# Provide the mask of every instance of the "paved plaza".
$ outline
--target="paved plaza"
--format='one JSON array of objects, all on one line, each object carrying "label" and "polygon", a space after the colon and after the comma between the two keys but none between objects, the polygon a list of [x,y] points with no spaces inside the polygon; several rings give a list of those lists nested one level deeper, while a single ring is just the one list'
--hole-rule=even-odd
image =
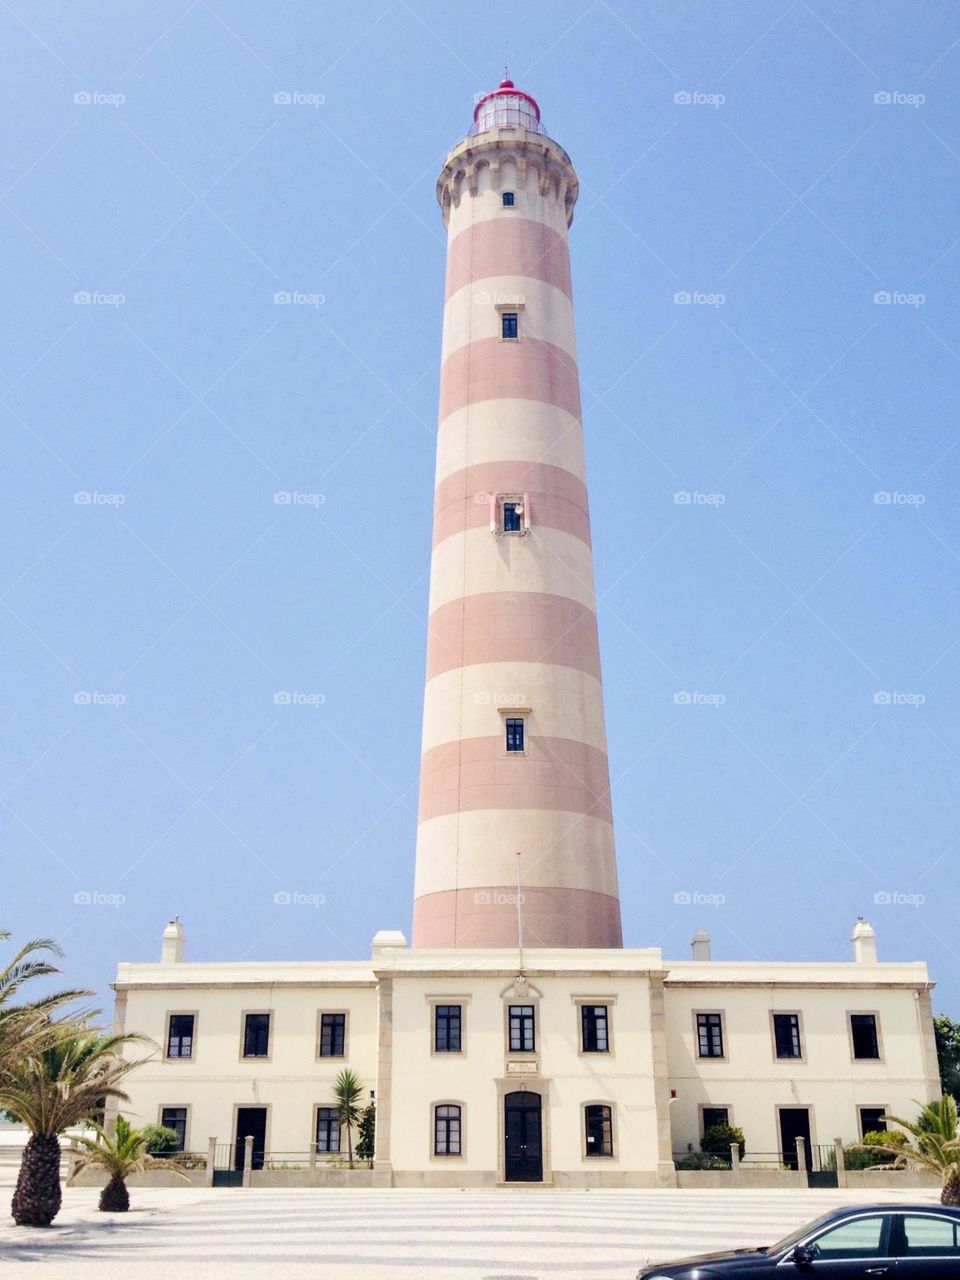
[{"label": "paved plaza", "polygon": [[[65,1191],[64,1207],[54,1226],[46,1231],[0,1226],[0,1276],[18,1264],[39,1264],[43,1277],[73,1277],[96,1271],[122,1278],[182,1274],[237,1280],[264,1277],[318,1275],[330,1280],[439,1280],[444,1276],[462,1280],[629,1280],[644,1259],[663,1260],[695,1251],[771,1242],[800,1223],[838,1204],[900,1199],[936,1200],[936,1193],[801,1191],[440,1190],[208,1189],[134,1189],[130,1213],[116,1216],[96,1212],[97,1190],[77,1188]],[[8,1197],[12,1187],[4,1180],[0,1195]]]}]

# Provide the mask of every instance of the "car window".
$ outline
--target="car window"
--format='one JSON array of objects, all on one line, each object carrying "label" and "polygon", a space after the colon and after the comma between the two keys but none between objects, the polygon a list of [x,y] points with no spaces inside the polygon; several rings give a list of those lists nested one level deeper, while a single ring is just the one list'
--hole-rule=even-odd
[{"label": "car window", "polygon": [[960,1256],[960,1234],[957,1223],[952,1220],[931,1214],[932,1215],[904,1215],[900,1253],[909,1256],[918,1257],[949,1256]]},{"label": "car window", "polygon": [[831,1259],[855,1259],[881,1256],[881,1243],[884,1220],[882,1216],[855,1219],[841,1224],[823,1233],[811,1243],[811,1250],[816,1258]]}]

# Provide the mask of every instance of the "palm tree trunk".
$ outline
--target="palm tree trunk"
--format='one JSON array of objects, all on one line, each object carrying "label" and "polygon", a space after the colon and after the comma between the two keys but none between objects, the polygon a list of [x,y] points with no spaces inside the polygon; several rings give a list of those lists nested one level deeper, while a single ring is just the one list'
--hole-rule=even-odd
[{"label": "palm tree trunk", "polygon": [[99,1201],[99,1210],[106,1212],[126,1212],[129,1208],[129,1194],[123,1177],[118,1174],[113,1174],[101,1194]]},{"label": "palm tree trunk", "polygon": [[944,1183],[941,1194],[941,1203],[947,1205],[960,1206],[960,1177],[953,1173],[947,1177]]},{"label": "palm tree trunk", "polygon": [[348,1164],[351,1171],[354,1167],[352,1139],[352,1126],[348,1119],[346,1127],[347,1128],[348,1150]]},{"label": "palm tree trunk", "polygon": [[60,1145],[56,1135],[33,1134],[26,1145],[11,1208],[16,1225],[39,1227],[49,1226],[59,1211],[62,1199],[60,1179]]}]

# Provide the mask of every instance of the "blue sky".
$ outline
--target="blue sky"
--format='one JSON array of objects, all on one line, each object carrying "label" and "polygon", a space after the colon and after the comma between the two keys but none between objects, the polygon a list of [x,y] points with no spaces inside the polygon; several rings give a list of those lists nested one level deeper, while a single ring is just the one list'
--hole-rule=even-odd
[{"label": "blue sky", "polygon": [[377,928],[408,928],[412,886],[444,249],[433,185],[444,153],[468,130],[475,95],[496,85],[506,55],[516,82],[538,96],[548,130],[573,156],[582,188],[571,237],[625,941],[684,958],[695,927],[710,928],[718,958],[841,959],[856,916],[873,919],[883,959],[929,959],[941,1010],[960,1014],[960,947],[956,940],[960,806],[958,467],[960,463],[960,144],[957,140],[960,13],[948,0],[782,0],[457,6],[420,0],[335,5],[217,0],[38,5],[13,0],[0,11],[7,145],[0,160],[5,325],[0,357],[4,435],[0,838],[5,855],[5,926],[62,940],[69,976],[105,992],[117,961],[155,959],[164,920],[182,915],[191,959],[362,958]]}]

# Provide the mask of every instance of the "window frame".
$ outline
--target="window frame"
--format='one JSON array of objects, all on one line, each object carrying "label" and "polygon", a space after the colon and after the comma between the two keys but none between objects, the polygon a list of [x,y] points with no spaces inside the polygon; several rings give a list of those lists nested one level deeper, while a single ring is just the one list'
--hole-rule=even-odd
[{"label": "window frame", "polygon": [[[349,1009],[329,1009],[325,1008],[317,1010],[316,1043],[316,1061],[339,1061],[347,1058],[349,1042]],[[343,1018],[342,1039],[343,1051],[339,1054],[322,1054],[323,1028],[323,1020],[325,1016]]]},{"label": "window frame", "polygon": [[[581,1107],[581,1131],[583,1143],[582,1158],[586,1160],[604,1159],[615,1160],[617,1147],[616,1140],[615,1120],[616,1108],[608,1099],[584,1102]],[[590,1144],[589,1113],[595,1109],[605,1110],[607,1114],[606,1120],[609,1142],[609,1149],[602,1149],[608,1145],[602,1142],[600,1150],[592,1149]]]},{"label": "window frame", "polygon": [[[525,755],[527,751],[526,738],[526,717],[522,715],[504,715],[504,752],[510,756]],[[519,746],[511,745],[511,732],[513,735],[513,740],[516,741],[517,733],[516,726],[519,725]]]},{"label": "window frame", "polygon": [[[885,1059],[880,1016],[879,1010],[873,1009],[853,1009],[846,1011],[846,1019],[850,1052],[852,1063],[883,1063]],[[875,1056],[857,1056],[856,1051],[856,1045],[853,1027],[853,1017],[872,1017],[874,1021],[874,1029],[877,1052]]]},{"label": "window frame", "polygon": [[[695,1057],[698,1062],[720,1062],[729,1060],[725,1012],[721,1009],[694,1009],[693,1014],[693,1022]],[[700,1050],[701,1046],[699,1021],[700,1017],[717,1017],[719,1021],[720,1044],[721,1052],[717,1054],[702,1054]]]},{"label": "window frame", "polygon": [[889,1128],[886,1121],[882,1121],[882,1127],[878,1129],[869,1128],[865,1125],[863,1113],[866,1111],[874,1112],[879,1111],[882,1116],[889,1114],[889,1107],[866,1104],[857,1104],[857,1115],[859,1135],[862,1141],[867,1132],[873,1132],[877,1131],[888,1132]]},{"label": "window frame", "polygon": [[190,1153],[190,1148],[188,1139],[190,1130],[191,1114],[191,1104],[160,1104],[157,1111],[158,1117],[157,1123],[163,1127],[174,1127],[163,1125],[163,1116],[165,1111],[184,1111],[183,1136],[183,1144],[175,1154]]},{"label": "window frame", "polygon": [[[168,1010],[165,1014],[165,1028],[164,1051],[163,1056],[165,1061],[180,1062],[192,1062],[196,1060],[198,1018],[198,1010]],[[189,1056],[181,1055],[173,1055],[169,1053],[171,1035],[170,1030],[171,1020],[175,1017],[188,1017],[192,1017],[193,1021],[191,1036],[191,1052]]]},{"label": "window frame", "polygon": [[[931,1205],[928,1211],[915,1208],[892,1208],[890,1225],[891,1237],[888,1241],[889,1256],[899,1259],[960,1259],[960,1219],[955,1219],[939,1212]],[[910,1251],[906,1224],[907,1220],[914,1218],[931,1218],[940,1223],[949,1224],[953,1229],[954,1239],[953,1252],[934,1254],[927,1254]],[[893,1246],[895,1242],[899,1244],[903,1239],[907,1240],[906,1248],[900,1247],[894,1253]],[[898,1229],[894,1226],[893,1219],[894,1215],[903,1220]]]},{"label": "window frame", "polygon": [[[784,1062],[793,1063],[806,1061],[806,1045],[804,1033],[802,1014],[800,1010],[785,1010],[778,1009],[770,1011],[770,1026],[773,1058],[775,1062]],[[795,1055],[781,1056],[778,1051],[776,1028],[776,1021],[777,1017],[791,1017],[796,1019],[796,1031],[799,1053]]]},{"label": "window frame", "polygon": [[[893,1211],[890,1207],[882,1210],[865,1208],[863,1213],[839,1223],[829,1224],[815,1235],[810,1237],[803,1242],[806,1247],[815,1245],[824,1237],[859,1222],[877,1218],[881,1219],[881,1228],[877,1254],[860,1255],[864,1260],[883,1259],[893,1256],[890,1252]],[[844,1259],[832,1259],[828,1256],[823,1261],[841,1261]]]},{"label": "window frame", "polygon": [[[323,1104],[315,1104],[314,1109],[313,1142],[316,1156],[321,1157],[339,1156],[343,1152],[343,1126],[338,1115],[338,1109],[328,1103]],[[336,1118],[337,1134],[337,1144],[336,1148],[329,1147],[321,1152],[319,1144],[319,1128],[321,1112],[332,1112]],[[329,1120],[325,1119],[325,1123],[330,1124]]]},{"label": "window frame", "polygon": [[708,1127],[713,1127],[706,1124],[705,1113],[709,1111],[725,1111],[727,1117],[725,1123],[731,1127],[735,1127],[734,1112],[732,1105],[715,1103],[699,1103],[698,1109],[699,1138],[702,1139]]},{"label": "window frame", "polygon": [[[242,1010],[240,1016],[240,1033],[239,1058],[241,1062],[256,1061],[271,1061],[273,1056],[274,1036],[274,1011],[269,1009],[255,1008]],[[264,1016],[268,1017],[267,1038],[267,1054],[246,1054],[246,1033],[247,1019],[251,1016]],[[247,1104],[237,1104],[246,1106]]]},{"label": "window frame", "polygon": [[[506,1042],[508,1054],[528,1057],[537,1053],[538,1030],[537,1026],[538,1016],[538,1002],[528,999],[523,1002],[506,1002]],[[531,1034],[531,1047],[513,1047],[513,1011],[515,1010],[530,1010],[529,1019]],[[521,1015],[526,1022],[527,1014]],[[523,1021],[519,1027],[523,1029]]]},{"label": "window frame", "polygon": [[[464,1007],[462,1001],[450,999],[451,1000],[438,1000],[432,1003],[432,1048],[433,1054],[444,1057],[452,1055],[462,1055],[464,1051]],[[458,1009],[457,1020],[457,1048],[439,1048],[439,1037],[440,1010],[449,1010]],[[450,1029],[448,1017],[446,1032],[449,1040]]]},{"label": "window frame", "polygon": [[[466,1151],[465,1135],[466,1129],[465,1121],[466,1105],[459,1099],[442,1099],[431,1103],[430,1114],[431,1121],[430,1138],[431,1159],[444,1161],[465,1159]],[[455,1118],[451,1116],[440,1117],[439,1113],[441,1108],[455,1108],[457,1112],[456,1120],[457,1126],[457,1141],[458,1149],[454,1151],[438,1151],[439,1122],[442,1119],[447,1121],[446,1133],[448,1142],[450,1133],[449,1122]]]},{"label": "window frame", "polygon": [[[580,1053],[588,1056],[601,1055],[609,1056],[612,1052],[611,1026],[612,1022],[609,1003],[603,999],[591,1000],[587,999],[578,1002],[579,1017]],[[588,1048],[586,1041],[586,1020],[587,1010],[603,1009],[604,1038],[605,1042],[604,1048]]]},{"label": "window frame", "polygon": [[501,208],[516,208],[516,190],[506,190],[501,192]]},{"label": "window frame", "polygon": [[[513,309],[498,309],[500,324],[500,332],[499,337],[501,342],[517,342],[521,341],[520,328],[520,307]],[[507,332],[507,328],[513,328],[512,334]]]}]

